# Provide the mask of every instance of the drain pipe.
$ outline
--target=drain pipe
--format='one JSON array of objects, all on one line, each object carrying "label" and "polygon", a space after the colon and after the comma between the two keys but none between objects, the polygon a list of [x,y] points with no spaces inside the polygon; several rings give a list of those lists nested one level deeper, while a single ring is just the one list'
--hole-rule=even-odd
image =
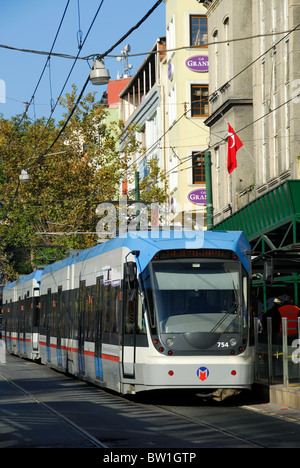
[{"label": "drain pipe", "polygon": [[211,167],[212,166],[211,159],[211,153],[207,150],[204,155],[205,174],[206,188],[206,194],[207,216],[207,230],[212,230],[213,228],[213,215],[214,207],[213,209],[212,188]]}]

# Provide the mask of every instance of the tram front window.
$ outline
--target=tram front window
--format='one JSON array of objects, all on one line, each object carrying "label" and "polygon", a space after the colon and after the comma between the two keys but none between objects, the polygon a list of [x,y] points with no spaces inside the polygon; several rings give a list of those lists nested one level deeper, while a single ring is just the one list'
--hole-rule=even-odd
[{"label": "tram front window", "polygon": [[239,262],[221,261],[206,261],[201,258],[201,261],[185,260],[160,261],[151,263],[151,273],[153,292],[153,300],[155,307],[158,330],[162,334],[182,334],[189,337],[199,335],[192,343],[199,341],[201,336],[209,334],[216,336],[228,333],[233,334],[242,333],[244,304],[247,300],[241,292],[241,272]]}]

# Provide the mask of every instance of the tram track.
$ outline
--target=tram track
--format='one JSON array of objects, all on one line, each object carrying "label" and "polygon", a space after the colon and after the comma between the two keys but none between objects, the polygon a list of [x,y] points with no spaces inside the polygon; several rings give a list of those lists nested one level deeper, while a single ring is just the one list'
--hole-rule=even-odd
[{"label": "tram track", "polygon": [[209,423],[203,419],[196,417],[189,416],[185,415],[180,412],[173,409],[162,406],[157,406],[165,411],[177,416],[179,416],[185,419],[208,429],[214,431],[223,435],[227,437],[233,438],[242,443],[245,443],[247,446],[247,448],[251,448],[251,444],[255,448],[267,448],[267,446],[263,444],[249,440],[249,438],[243,436],[237,435],[234,431],[222,429],[215,425]]},{"label": "tram track", "polygon": [[300,447],[299,418],[298,423],[285,420],[270,413],[266,414],[266,406],[256,404],[252,406],[250,400],[240,399],[223,402],[215,402],[178,392],[148,393],[140,395],[124,397],[40,365],[12,356],[8,356],[8,365],[0,368],[0,447],[36,448],[40,447],[55,448],[102,448],[104,452],[117,450],[176,450],[180,447],[189,450],[199,450],[203,448],[275,448]]},{"label": "tram track", "polygon": [[[92,447],[99,448],[107,448],[107,446],[103,443],[94,437],[81,427],[76,424],[60,412],[57,411],[49,405],[39,399],[32,393],[27,390],[14,382],[0,373],[0,380],[4,381],[8,385],[15,389],[17,392],[22,394],[34,403],[45,410],[45,412],[48,412],[55,416],[59,421],[62,421],[74,431],[80,434],[83,438],[87,440]],[[56,448],[54,447],[49,447],[47,443],[47,448]],[[39,447],[33,447],[36,448],[41,448]]]},{"label": "tram track", "polygon": [[[77,380],[57,373],[50,369],[13,357],[12,363],[17,365],[15,369],[2,373],[0,367],[0,382],[4,382],[14,390],[8,400],[8,405],[20,399],[22,404],[18,410],[22,412],[34,404],[37,408],[32,418],[33,409],[27,419],[37,420],[36,411],[43,412],[40,421],[54,425],[51,416],[57,420],[57,426],[65,425],[67,431],[79,434],[80,443],[91,448],[97,448],[114,450],[122,448],[131,449],[152,449],[164,447],[176,448],[181,447],[193,449],[209,446],[234,447],[255,447],[254,443],[249,443],[245,438],[239,437],[206,422],[203,418],[193,417],[168,406],[152,403],[148,401],[143,402],[143,398],[129,399],[119,396]],[[54,448],[67,445],[64,441],[59,441],[58,435],[55,442],[40,442],[35,439],[30,446],[36,448],[41,447]],[[11,407],[12,425],[14,424],[15,407]],[[0,441],[2,434],[0,421]]]}]

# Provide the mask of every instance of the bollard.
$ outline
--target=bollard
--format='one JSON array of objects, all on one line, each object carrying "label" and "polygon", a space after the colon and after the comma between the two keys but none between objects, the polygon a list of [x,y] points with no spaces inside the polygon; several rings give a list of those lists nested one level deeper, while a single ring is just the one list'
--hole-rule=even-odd
[{"label": "bollard", "polygon": [[6,362],[6,354],[5,341],[1,339],[0,342],[0,364],[5,364]]},{"label": "bollard", "polygon": [[267,317],[267,339],[268,359],[268,382],[271,383],[273,382],[273,370],[272,357],[273,353],[272,344],[272,319],[271,317]]},{"label": "bollard", "polygon": [[283,357],[283,387],[287,387],[289,383],[288,368],[288,356],[287,335],[287,318],[283,316],[282,321],[282,337]]}]

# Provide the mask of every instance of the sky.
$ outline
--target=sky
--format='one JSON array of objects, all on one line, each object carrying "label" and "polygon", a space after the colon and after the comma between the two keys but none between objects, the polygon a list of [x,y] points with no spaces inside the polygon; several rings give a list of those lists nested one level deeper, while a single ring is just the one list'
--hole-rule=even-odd
[{"label": "sky", "polygon": [[[89,75],[93,60],[72,59],[52,56],[48,65],[43,72],[47,59],[47,55],[16,51],[0,47],[0,114],[7,119],[25,112],[25,102],[31,102],[26,115],[33,120],[43,116],[48,119],[59,95],[63,96],[72,90],[72,84],[76,84],[79,94]],[[82,57],[104,53],[137,24],[156,2],[156,0],[70,0],[53,49],[54,53],[76,56]],[[50,52],[52,46],[68,2],[64,0],[0,0],[0,45],[36,51]],[[109,55],[119,56],[124,46],[129,43],[131,49],[130,54],[143,54],[136,57],[129,57],[129,62],[132,66],[131,75],[135,73],[159,37],[165,36],[165,5],[163,1],[145,22],[114,50]],[[123,73],[123,65],[114,57],[105,57],[105,67],[109,69],[111,79],[117,79],[118,72]],[[84,94],[95,91],[99,100],[106,89],[106,85],[96,86],[89,83]],[[62,117],[64,109],[57,104],[52,116],[57,123]],[[101,3],[103,3],[91,28],[90,27]],[[81,49],[77,47],[81,42],[85,41]]]}]

